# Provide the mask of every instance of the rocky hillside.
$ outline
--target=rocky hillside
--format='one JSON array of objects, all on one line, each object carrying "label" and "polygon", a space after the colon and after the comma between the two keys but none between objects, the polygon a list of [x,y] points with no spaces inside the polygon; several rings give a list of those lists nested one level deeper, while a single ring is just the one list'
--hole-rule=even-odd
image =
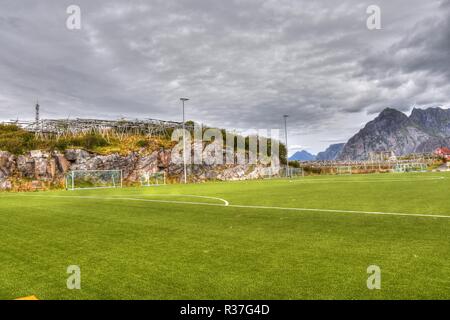
[{"label": "rocky hillside", "polygon": [[[5,151],[0,151],[0,190],[22,190],[26,191],[39,189],[60,188],[64,187],[64,178],[67,172],[74,170],[123,170],[124,181],[126,185],[139,184],[142,176],[149,173],[165,172],[169,181],[177,182],[182,178],[183,166],[171,163],[171,149],[156,151],[151,153],[139,152],[131,152],[126,155],[115,153],[107,155],[100,155],[80,149],[69,149],[64,152],[35,150],[17,156]],[[267,167],[256,165],[196,165],[188,167],[190,180],[195,182],[209,180],[240,180],[262,178]]]},{"label": "rocky hillside", "polygon": [[[59,136],[53,135],[37,135],[14,124],[0,124],[0,190],[27,190],[57,188],[63,187],[66,173],[73,170],[122,170],[125,184],[131,185],[140,183],[141,177],[152,173],[165,172],[168,182],[179,182],[183,174],[183,166],[171,160],[172,150],[177,144],[172,140],[169,130],[164,135],[150,136],[134,132],[125,133],[110,131],[103,133],[76,133]],[[188,179],[193,182],[209,180],[239,180],[259,178],[267,173],[268,167],[260,165],[225,165],[204,164],[188,166]],[[224,160],[234,156],[234,150],[224,149]],[[286,150],[284,145],[280,144],[280,157],[285,160]],[[247,151],[249,146],[249,137],[242,137],[245,141]],[[232,156],[227,152],[233,152]]]},{"label": "rocky hillside", "polygon": [[325,151],[317,153],[316,160],[321,161],[329,161],[337,159],[345,145],[345,143],[341,143],[339,144],[333,144],[328,147]]},{"label": "rocky hillside", "polygon": [[370,152],[393,151],[397,155],[404,155],[417,152],[432,152],[438,147],[450,145],[450,110],[435,108],[431,108],[424,110],[418,109],[414,109],[409,117],[403,113],[394,109],[388,108],[383,111],[347,142],[339,156],[338,159],[343,160],[363,160],[368,158]]}]

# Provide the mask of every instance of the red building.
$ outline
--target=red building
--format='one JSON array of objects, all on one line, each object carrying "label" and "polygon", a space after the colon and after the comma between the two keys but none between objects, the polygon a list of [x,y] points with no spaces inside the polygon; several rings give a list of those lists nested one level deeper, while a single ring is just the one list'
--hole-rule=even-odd
[{"label": "red building", "polygon": [[450,160],[450,149],[445,147],[442,147],[435,150],[435,154],[448,160]]}]

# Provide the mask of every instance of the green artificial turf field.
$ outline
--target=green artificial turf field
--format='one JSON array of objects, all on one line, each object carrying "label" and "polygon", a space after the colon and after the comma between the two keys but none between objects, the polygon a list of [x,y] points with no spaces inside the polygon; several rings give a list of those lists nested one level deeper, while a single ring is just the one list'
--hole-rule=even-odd
[{"label": "green artificial turf field", "polygon": [[[387,174],[309,177],[292,180],[268,180],[187,185],[172,185],[157,187],[27,193],[0,193],[0,300],[35,295],[41,299],[440,299],[450,299],[450,173],[426,173],[422,174]],[[68,290],[66,285],[68,265],[78,265],[81,269],[81,290]],[[368,290],[366,283],[370,264],[381,267],[381,290]]]}]

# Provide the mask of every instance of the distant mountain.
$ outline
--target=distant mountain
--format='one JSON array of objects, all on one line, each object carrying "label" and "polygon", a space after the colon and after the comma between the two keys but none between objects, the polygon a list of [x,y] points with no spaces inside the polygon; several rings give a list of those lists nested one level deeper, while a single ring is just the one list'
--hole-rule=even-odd
[{"label": "distant mountain", "polygon": [[329,146],[326,150],[317,154],[316,159],[316,160],[323,161],[327,161],[334,160],[338,157],[345,145],[345,143],[341,143],[339,144],[333,144]]},{"label": "distant mountain", "polygon": [[414,109],[409,117],[403,113],[395,109],[387,108],[380,113],[374,120],[367,123],[365,127],[349,140],[338,157],[341,160],[363,160],[368,159],[370,152],[392,151],[397,155],[403,155],[413,153],[432,152],[437,148],[443,146],[450,146],[450,110],[438,108],[420,109]]},{"label": "distant mountain", "polygon": [[413,124],[415,124],[421,128],[424,131],[433,136],[442,137],[450,137],[450,109],[432,108],[424,109],[413,109],[410,117],[409,118]]},{"label": "distant mountain", "polygon": [[288,159],[291,161],[313,161],[316,159],[315,155],[313,155],[310,153],[304,150],[300,151],[298,151]]}]

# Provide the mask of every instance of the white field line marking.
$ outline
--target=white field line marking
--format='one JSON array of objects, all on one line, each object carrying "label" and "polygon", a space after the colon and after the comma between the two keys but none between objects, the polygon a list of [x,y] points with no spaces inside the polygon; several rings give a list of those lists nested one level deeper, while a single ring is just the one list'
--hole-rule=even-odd
[{"label": "white field line marking", "polygon": [[211,203],[201,202],[181,201],[175,200],[154,200],[148,199],[132,198],[116,196],[110,197],[88,196],[52,196],[34,195],[30,195],[22,195],[22,197],[27,197],[50,198],[59,198],[68,199],[72,198],[81,199],[107,200],[123,200],[130,201],[151,202],[158,203],[179,204],[198,205],[228,207],[229,203],[225,200],[224,204]]},{"label": "white field line marking", "polygon": [[[226,200],[218,197],[204,196],[199,195],[179,194],[130,194],[127,196],[140,197],[159,197],[157,196],[166,197],[188,197],[205,199],[216,200],[223,202],[225,206],[229,206],[229,202]],[[119,196],[111,195],[113,197],[121,197],[123,196]]]},{"label": "white field line marking", "polygon": [[[134,198],[125,198],[119,195],[110,195],[109,197],[89,196],[62,196],[48,195],[50,196],[27,194],[15,194],[13,195],[4,195],[11,197],[17,196],[32,197],[60,198],[77,198],[98,199],[102,199],[115,200],[113,199],[122,200],[130,200],[154,202],[173,203],[184,203],[191,204],[189,203],[198,204],[208,204],[210,203],[199,202],[182,201],[174,200],[154,200]],[[216,197],[195,195],[179,194],[131,194],[128,196],[139,197],[155,196],[156,197],[160,196],[165,197],[189,197],[205,199],[216,200],[223,202],[223,206],[229,206],[229,202],[224,199]],[[211,204],[216,205],[218,204],[211,203]]]},{"label": "white field line marking", "polygon": [[315,179],[295,180],[290,180],[295,182],[304,183],[318,183],[325,182],[330,183],[328,182],[345,183],[370,183],[377,182],[375,183],[394,182],[414,182],[431,181],[435,181],[445,179],[445,177],[435,177],[433,178],[429,177],[431,178],[411,179],[371,179],[359,180],[355,180],[347,179],[349,180],[327,179],[321,179],[313,180]]},{"label": "white field line marking", "polygon": [[383,212],[362,211],[352,210],[327,209],[305,208],[286,207],[268,206],[244,205],[236,205],[228,204],[230,205],[221,204],[197,202],[161,200],[156,200],[121,197],[109,197],[83,196],[53,196],[31,195],[25,195],[31,197],[60,198],[70,199],[71,198],[105,200],[118,200],[135,201],[148,202],[161,203],[176,204],[199,205],[207,206],[226,207],[253,209],[278,210],[291,211],[316,212],[335,213],[356,214],[379,215],[404,216],[434,218],[439,218],[450,219],[450,215],[421,214],[405,213]]},{"label": "white field line marking", "polygon": [[355,213],[359,214],[378,215],[404,216],[425,217],[442,218],[446,218],[450,219],[450,215],[443,215],[421,214],[404,213],[384,212],[358,211],[352,210],[327,209],[302,208],[277,207],[269,206],[262,206],[240,205],[229,205],[229,207],[243,208],[264,209],[280,210],[299,211],[314,211],[318,212],[341,213],[348,213],[352,214]]}]

